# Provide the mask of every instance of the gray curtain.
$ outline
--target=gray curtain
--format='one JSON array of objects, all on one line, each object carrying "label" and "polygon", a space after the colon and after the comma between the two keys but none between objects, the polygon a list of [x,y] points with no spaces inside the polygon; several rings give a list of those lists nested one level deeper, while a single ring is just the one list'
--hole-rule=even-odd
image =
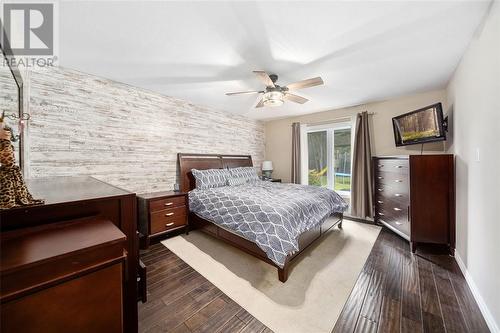
[{"label": "gray curtain", "polygon": [[291,182],[296,184],[300,184],[301,172],[300,167],[301,163],[300,140],[300,123],[296,122],[292,124],[292,149],[291,178]]},{"label": "gray curtain", "polygon": [[373,216],[373,185],[371,159],[372,159],[371,148],[369,122],[369,116],[368,112],[363,112],[357,115],[354,149],[353,161],[351,197],[351,214],[356,217],[364,218]]}]

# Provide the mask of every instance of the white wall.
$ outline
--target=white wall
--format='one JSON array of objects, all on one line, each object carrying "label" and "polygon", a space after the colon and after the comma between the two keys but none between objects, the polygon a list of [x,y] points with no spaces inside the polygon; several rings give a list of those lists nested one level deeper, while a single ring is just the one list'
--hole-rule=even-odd
[{"label": "white wall", "polygon": [[456,228],[457,242],[457,260],[465,271],[473,291],[492,331],[497,331],[500,323],[500,151],[500,2],[494,3],[484,24],[479,30],[462,59],[447,89],[448,103],[453,110],[454,139],[450,151],[456,153],[456,188],[457,224]]}]

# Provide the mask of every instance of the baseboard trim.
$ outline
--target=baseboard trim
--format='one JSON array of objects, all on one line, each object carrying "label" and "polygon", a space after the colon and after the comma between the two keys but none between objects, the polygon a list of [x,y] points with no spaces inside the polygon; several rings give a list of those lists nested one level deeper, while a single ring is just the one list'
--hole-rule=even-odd
[{"label": "baseboard trim", "polygon": [[455,258],[458,265],[463,274],[468,285],[472,293],[489,328],[492,333],[500,333],[499,327],[496,322],[493,316],[489,310],[474,281],[468,271],[465,265],[458,252],[455,250]]}]

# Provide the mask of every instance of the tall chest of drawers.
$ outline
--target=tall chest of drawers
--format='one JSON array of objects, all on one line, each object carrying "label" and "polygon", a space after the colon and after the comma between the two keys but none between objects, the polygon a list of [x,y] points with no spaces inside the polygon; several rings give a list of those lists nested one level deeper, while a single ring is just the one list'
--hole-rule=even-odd
[{"label": "tall chest of drawers", "polygon": [[381,223],[410,242],[412,251],[415,252],[418,243],[427,243],[442,244],[448,246],[452,254],[455,247],[455,229],[454,162],[453,155],[444,154],[442,155],[418,155],[377,157],[373,157],[374,181],[374,198],[375,218],[376,222]]}]

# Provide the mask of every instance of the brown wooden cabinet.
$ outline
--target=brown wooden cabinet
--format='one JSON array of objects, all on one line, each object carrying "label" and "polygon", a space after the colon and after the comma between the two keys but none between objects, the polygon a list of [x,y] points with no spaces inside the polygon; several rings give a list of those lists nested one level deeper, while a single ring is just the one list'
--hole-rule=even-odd
[{"label": "brown wooden cabinet", "polygon": [[137,196],[138,204],[138,212],[139,230],[144,238],[143,247],[147,248],[149,245],[150,238],[159,236],[183,229],[188,233],[188,198],[187,193],[181,192],[168,191],[164,192],[158,192],[143,194]]},{"label": "brown wooden cabinet", "polygon": [[122,286],[126,253],[123,248],[127,238],[112,222],[99,218],[89,218],[74,221],[2,233],[1,237],[2,247],[0,270],[1,288],[0,292],[1,308],[1,332],[123,332],[123,293]]},{"label": "brown wooden cabinet", "polygon": [[455,247],[455,231],[454,162],[453,155],[444,154],[442,155],[421,155],[378,157],[373,157],[374,181],[374,195],[375,221],[384,225],[401,236],[410,241],[413,253],[418,243],[431,243],[448,245],[452,254]]},{"label": "brown wooden cabinet", "polygon": [[[120,332],[137,332],[137,274],[136,195],[90,177],[55,177],[28,180],[28,186],[34,197],[46,199],[44,205],[14,208],[0,211],[2,259],[1,264],[2,332],[9,332],[23,320],[25,326],[15,332],[34,330],[38,332]],[[122,325],[117,325],[117,318],[121,318]],[[35,251],[34,244],[38,246]]]}]

